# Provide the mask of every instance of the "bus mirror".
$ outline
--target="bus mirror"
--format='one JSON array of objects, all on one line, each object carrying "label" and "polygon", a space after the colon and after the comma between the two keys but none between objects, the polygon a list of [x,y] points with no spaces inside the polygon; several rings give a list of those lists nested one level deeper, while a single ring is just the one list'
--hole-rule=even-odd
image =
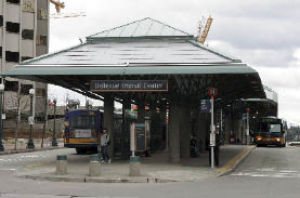
[{"label": "bus mirror", "polygon": [[65,127],[67,127],[71,124],[69,122],[65,121],[64,124]]}]

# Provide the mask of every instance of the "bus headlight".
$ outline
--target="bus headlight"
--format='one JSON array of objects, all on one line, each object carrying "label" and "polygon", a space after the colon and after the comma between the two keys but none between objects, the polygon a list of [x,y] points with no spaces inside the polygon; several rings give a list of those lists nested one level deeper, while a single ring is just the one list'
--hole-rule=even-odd
[{"label": "bus headlight", "polygon": [[280,138],[276,138],[276,141],[279,142],[280,142]]},{"label": "bus headlight", "polygon": [[262,139],[262,137],[257,137],[256,139],[257,141],[261,141]]}]

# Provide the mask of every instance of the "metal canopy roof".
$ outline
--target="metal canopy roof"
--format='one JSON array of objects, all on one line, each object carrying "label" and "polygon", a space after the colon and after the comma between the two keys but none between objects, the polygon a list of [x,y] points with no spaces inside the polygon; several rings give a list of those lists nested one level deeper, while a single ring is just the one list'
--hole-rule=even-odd
[{"label": "metal canopy roof", "polygon": [[92,41],[66,50],[40,57],[38,57],[22,63],[24,65],[55,65],[59,66],[64,65],[103,65],[101,66],[109,65],[132,64],[195,64],[199,65],[206,64],[218,64],[223,65],[241,62],[238,60],[221,54],[206,48],[195,42],[188,40],[158,39],[125,39],[127,40],[99,41]]},{"label": "metal canopy roof", "polygon": [[45,66],[37,65],[32,65],[28,66],[19,66],[15,67],[8,71],[3,73],[4,76],[8,76],[15,77],[22,76],[27,79],[31,81],[34,76],[45,76],[76,75],[80,76],[89,75],[106,75],[110,76],[117,75],[176,75],[194,75],[217,74],[258,74],[255,70],[245,65],[230,65],[222,66],[218,65],[214,66],[210,65],[211,66],[193,66],[189,65],[165,66],[156,66],[138,65],[132,66],[128,65],[120,66],[113,66],[91,65],[86,65],[82,66],[74,65],[62,66],[58,67],[57,65],[43,65]]},{"label": "metal canopy roof", "polygon": [[[49,83],[65,87],[95,98],[100,96],[89,91],[89,84],[91,80],[99,79],[168,79],[174,87],[172,90],[178,94],[180,94],[177,89],[181,89],[184,94],[199,94],[199,87],[201,84],[203,91],[208,86],[216,85],[224,89],[223,93],[228,95],[231,99],[251,97],[256,98],[264,98],[265,94],[258,74],[255,70],[243,63],[238,59],[228,56],[206,47],[196,42],[192,36],[182,31],[155,20],[148,18],[141,20],[87,37],[87,42],[71,48],[50,54],[45,55],[28,60],[13,68],[2,73],[2,76],[25,79]],[[183,84],[190,84],[194,88],[191,89]]]},{"label": "metal canopy roof", "polygon": [[192,37],[194,36],[190,34],[161,22],[157,20],[156,20],[149,17],[143,19],[135,21],[132,22],[115,28],[99,32],[88,37],[86,38],[91,39],[100,38],[115,37],[113,38],[120,37],[146,37],[144,36],[153,37],[158,37],[169,36],[178,37],[185,36]]}]

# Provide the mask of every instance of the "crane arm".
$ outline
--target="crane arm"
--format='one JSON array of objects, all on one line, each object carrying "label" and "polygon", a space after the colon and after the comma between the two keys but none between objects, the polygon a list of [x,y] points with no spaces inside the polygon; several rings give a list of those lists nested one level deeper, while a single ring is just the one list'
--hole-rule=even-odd
[{"label": "crane arm", "polygon": [[50,0],[50,4],[51,3],[55,5],[56,12],[59,13],[60,13],[60,10],[64,8],[65,8],[65,6],[64,2],[54,1],[56,0]]},{"label": "crane arm", "polygon": [[201,36],[200,43],[203,44],[204,44],[204,43],[206,39],[210,28],[212,23],[213,19],[210,15],[209,18],[207,20],[205,27]]}]

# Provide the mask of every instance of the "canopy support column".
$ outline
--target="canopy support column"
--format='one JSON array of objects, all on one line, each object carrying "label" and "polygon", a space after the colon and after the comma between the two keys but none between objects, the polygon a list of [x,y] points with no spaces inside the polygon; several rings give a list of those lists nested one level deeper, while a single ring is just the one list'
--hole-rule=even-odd
[{"label": "canopy support column", "polygon": [[169,147],[170,145],[169,151],[169,155],[170,161],[174,163],[178,163],[180,160],[180,117],[180,109],[178,105],[179,104],[173,103],[171,104],[170,105],[169,126]]},{"label": "canopy support column", "polygon": [[104,97],[104,127],[108,130],[110,138],[110,144],[108,147],[108,153],[111,159],[113,159],[114,155],[114,138],[113,125],[113,121],[114,103],[114,98],[109,94],[105,94]]}]

